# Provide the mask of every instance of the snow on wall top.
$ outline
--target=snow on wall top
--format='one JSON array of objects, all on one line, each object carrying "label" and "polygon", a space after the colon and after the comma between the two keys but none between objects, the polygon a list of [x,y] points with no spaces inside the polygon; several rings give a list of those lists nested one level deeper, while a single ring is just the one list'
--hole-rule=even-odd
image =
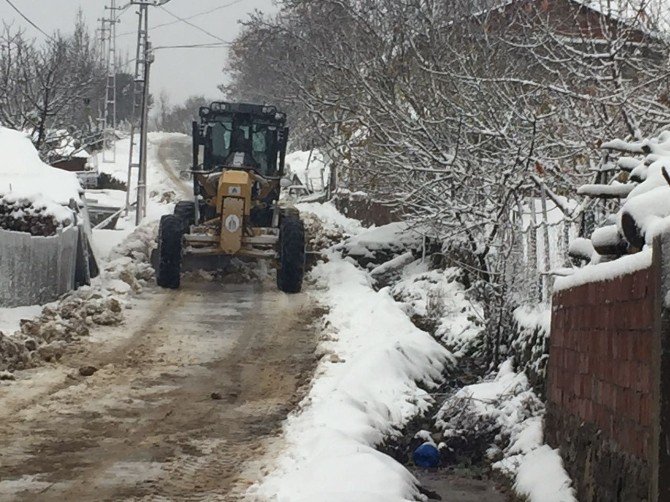
[{"label": "snow on wall top", "polygon": [[0,193],[6,200],[30,200],[34,205],[44,207],[46,213],[50,214],[59,220],[64,221],[72,218],[71,211],[63,206],[68,204],[71,199],[80,200],[81,188],[76,174],[54,168],[42,162],[35,148],[29,139],[21,132],[0,126]]},{"label": "snow on wall top", "polygon": [[553,288],[554,292],[572,288],[593,282],[600,282],[617,278],[650,267],[652,260],[652,252],[651,248],[647,248],[641,252],[631,255],[624,256],[614,261],[590,265],[588,265],[571,275],[557,278]]}]

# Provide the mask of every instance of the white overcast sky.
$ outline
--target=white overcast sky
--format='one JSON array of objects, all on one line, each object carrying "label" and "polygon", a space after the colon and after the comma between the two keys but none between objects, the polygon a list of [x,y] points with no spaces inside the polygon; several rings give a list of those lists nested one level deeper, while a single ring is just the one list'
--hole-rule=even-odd
[{"label": "white overcast sky", "polygon": [[[190,95],[203,95],[214,98],[219,96],[216,86],[225,80],[222,70],[226,56],[225,48],[197,49],[161,50],[156,52],[156,61],[152,69],[151,90],[156,96],[163,90],[167,91],[172,104],[177,104]],[[109,5],[109,0],[11,0],[31,21],[48,33],[58,30],[65,33],[71,31],[77,10],[81,8],[92,33],[99,24],[98,20],[103,16],[105,5]],[[239,20],[245,20],[256,8],[266,13],[274,10],[272,0],[243,0],[236,4],[213,13],[193,18],[190,22],[225,40],[232,40],[240,30]],[[217,40],[189,25],[180,22],[172,25],[151,30],[150,37],[154,46],[211,43]],[[132,7],[120,16],[121,23],[118,27],[118,50],[120,54],[130,54],[131,60],[135,53],[137,21],[136,8]],[[164,7],[178,16],[184,18],[231,3],[233,0],[170,0]],[[2,22],[25,28],[26,33],[41,41],[44,37],[16,13],[5,0],[0,0],[0,18]],[[149,15],[150,27],[176,20],[158,7],[151,7]],[[119,6],[124,6],[130,0],[116,0]],[[131,31],[133,35],[121,35]]]}]

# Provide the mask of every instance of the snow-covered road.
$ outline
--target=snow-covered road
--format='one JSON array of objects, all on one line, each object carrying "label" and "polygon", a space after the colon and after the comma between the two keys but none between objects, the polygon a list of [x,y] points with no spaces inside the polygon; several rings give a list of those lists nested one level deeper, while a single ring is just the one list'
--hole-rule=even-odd
[{"label": "snow-covered road", "polygon": [[[284,296],[269,284],[223,284],[190,277],[179,292],[151,290],[135,301],[122,328],[103,328],[93,335],[92,343],[66,355],[58,366],[22,373],[13,385],[0,388],[0,452],[0,500],[116,500],[120,499],[173,500],[236,500],[236,495],[254,481],[253,468],[244,463],[264,454],[265,440],[277,434],[281,422],[301,396],[300,388],[311,376],[315,338],[309,326],[315,308],[306,295]],[[93,376],[81,377],[78,369],[90,365],[99,369]],[[245,471],[251,478],[239,477]]]}]

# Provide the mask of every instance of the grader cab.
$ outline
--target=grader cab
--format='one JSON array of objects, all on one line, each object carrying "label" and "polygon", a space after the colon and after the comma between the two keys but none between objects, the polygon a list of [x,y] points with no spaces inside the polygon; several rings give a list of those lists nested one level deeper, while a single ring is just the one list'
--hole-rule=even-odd
[{"label": "grader cab", "polygon": [[162,216],[159,229],[158,246],[157,282],[159,286],[175,289],[179,287],[182,262],[190,257],[235,256],[253,259],[270,259],[277,261],[277,284],[280,290],[289,293],[298,293],[301,289],[305,266],[305,236],[304,227],[297,210],[278,206],[280,189],[287,180],[283,180],[288,131],[285,115],[272,106],[216,102],[199,110],[200,122],[193,122],[193,200],[177,202],[173,215]]}]

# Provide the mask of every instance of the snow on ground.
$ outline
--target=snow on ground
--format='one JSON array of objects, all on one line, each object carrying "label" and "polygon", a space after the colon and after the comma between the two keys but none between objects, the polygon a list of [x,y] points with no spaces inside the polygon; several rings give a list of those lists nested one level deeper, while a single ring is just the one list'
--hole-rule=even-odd
[{"label": "snow on ground", "polygon": [[[90,286],[82,287],[64,296],[57,302],[44,306],[22,310],[6,309],[2,314],[6,315],[5,331],[0,334],[0,370],[12,370],[23,369],[38,365],[40,360],[51,361],[59,358],[67,343],[90,335],[90,328],[97,326],[116,326],[123,321],[123,307],[132,295],[140,293],[148,282],[153,280],[154,272],[149,262],[151,250],[155,244],[156,222],[147,219],[116,247],[111,252],[98,277],[93,279]],[[19,326],[14,325],[19,320]]]},{"label": "snow on ground", "polygon": [[374,448],[414,416],[427,410],[432,402],[431,396],[422,388],[434,386],[452,359],[451,354],[426,333],[415,327],[388,290],[374,291],[367,274],[348,261],[333,253],[329,257],[329,262],[319,264],[311,274],[318,286],[317,299],[331,309],[324,320],[327,328],[318,350],[322,356],[311,387],[298,412],[291,415],[285,424],[284,435],[287,445],[277,461],[277,468],[260,485],[253,488],[249,495],[265,500],[286,501],[390,501],[413,500],[418,494],[413,476],[402,466]]},{"label": "snow on ground", "polygon": [[85,191],[85,197],[89,205],[95,205],[113,207],[124,207],[126,200],[126,192],[122,190],[102,189],[90,189]]},{"label": "snow on ground", "polygon": [[311,157],[309,151],[297,151],[287,154],[285,162],[288,173],[297,175],[301,182],[311,190],[316,191],[323,191],[328,181],[330,174],[326,159],[322,153],[318,150],[313,150]]},{"label": "snow on ground", "polygon": [[92,245],[96,258],[101,261],[106,261],[113,249],[120,244],[131,234],[133,230],[132,226],[122,230],[115,230],[99,229],[93,230],[93,236]]},{"label": "snow on ground", "polygon": [[[171,140],[181,140],[190,139],[187,135],[176,133],[165,133],[155,132],[149,134],[148,156],[147,163],[147,191],[148,195],[147,212],[147,221],[156,221],[163,215],[171,212],[173,207],[172,202],[173,196],[165,196],[165,194],[176,194],[184,190],[184,186],[178,185],[177,172],[169,173],[165,170],[174,166],[163,166],[163,160],[159,156],[158,150],[160,143]],[[135,230],[135,213],[132,209],[127,217],[122,214],[117,223],[116,230],[93,230],[93,246],[97,257],[104,262],[114,247],[120,243]],[[94,163],[98,168],[99,172],[108,174],[115,180],[126,183],[129,157],[130,138],[125,138],[117,141],[115,163],[102,163],[102,152],[97,154],[94,158]],[[107,190],[87,190],[86,197],[97,204],[115,207],[123,207],[125,203],[126,192],[121,190]],[[136,198],[137,169],[134,169],[130,189],[130,199],[133,203]],[[137,147],[133,159],[137,161]]]},{"label": "snow on ground", "polygon": [[348,235],[356,235],[362,231],[363,227],[360,221],[347,217],[338,211],[332,202],[320,203],[310,202],[308,203],[299,203],[294,206],[302,213],[308,213],[312,214],[318,218],[327,226],[336,226],[342,228]]},{"label": "snow on ground", "polygon": [[565,471],[558,451],[543,444],[542,416],[545,407],[532,390],[524,373],[516,373],[510,360],[503,363],[493,379],[462,388],[444,403],[437,415],[437,424],[444,432],[444,441],[440,448],[449,448],[449,438],[472,437],[475,441],[483,436],[493,438],[495,442],[486,453],[494,462],[492,467],[514,480],[514,489],[521,495],[527,497],[530,502],[576,502],[571,480]]},{"label": "snow on ground", "polygon": [[0,308],[0,332],[7,333],[11,333],[18,329],[21,319],[28,319],[36,317],[41,313],[43,306],[39,305],[34,305],[32,306],[5,308]]},{"label": "snow on ground", "polygon": [[414,266],[407,267],[401,280],[392,287],[392,294],[396,300],[405,304],[408,315],[413,318],[418,317],[434,324],[434,334],[439,339],[458,356],[473,352],[481,343],[485,321],[482,306],[468,297],[465,287],[458,281],[461,271],[455,267],[444,270],[423,270],[419,259]]},{"label": "snow on ground", "polygon": [[[186,134],[177,133],[151,132],[148,136],[148,150],[147,181],[148,193],[168,189],[174,189],[174,180],[163,168],[157,155],[159,143],[168,140],[190,139]],[[102,162],[102,152],[93,157],[93,164],[97,166],[98,172],[107,174],[113,179],[123,183],[127,183],[130,146],[130,138],[126,137],[117,141],[115,162],[108,163]],[[135,198],[137,183],[137,169],[134,168],[131,178],[131,202]],[[139,145],[136,143],[133,158],[134,163],[139,161]],[[185,170],[191,166],[184,166]]]},{"label": "snow on ground", "polygon": [[[57,329],[49,331],[45,339],[48,346],[51,342],[49,338],[69,340],[83,331],[81,324],[73,325],[69,319],[61,318],[60,309],[64,307],[71,311],[73,302],[78,304],[92,297],[102,297],[98,321],[107,322],[105,310],[116,303],[107,300],[122,301],[126,295],[140,292],[144,284],[154,276],[149,261],[149,254],[155,241],[157,222],[162,215],[172,211],[173,204],[162,201],[161,193],[179,190],[174,178],[165,173],[165,168],[158,157],[158,144],[163,140],[172,138],[172,134],[152,133],[150,137],[148,164],[148,189],[160,194],[148,201],[147,216],[139,227],[135,227],[135,214],[132,210],[126,218],[122,215],[117,225],[118,230],[94,230],[92,244],[101,272],[100,276],[94,279],[90,287],[84,287],[65,296],[60,302],[46,306],[12,309],[0,309],[0,332],[22,342],[24,338],[35,339],[42,344],[43,326],[57,325]],[[91,192],[90,197],[102,205],[121,205],[125,200],[125,192],[116,190],[96,190]],[[112,173],[127,169],[127,148],[123,157],[123,139],[117,152],[116,164],[99,164]],[[33,355],[25,353],[25,347],[19,345],[16,356],[11,363],[0,359],[0,365],[15,367],[17,360],[25,366]],[[37,155],[29,141],[19,153],[30,158],[30,149]],[[29,334],[21,331],[21,320],[31,320],[27,325],[34,333]],[[50,180],[50,172],[70,174],[47,166],[45,179]],[[29,169],[42,176],[41,167],[37,164]],[[0,146],[7,131],[0,129]],[[61,185],[56,185],[55,194],[60,195]],[[0,184],[3,179],[3,172],[11,172],[6,169],[0,172]],[[76,183],[79,188],[76,176],[72,175]],[[89,319],[88,324],[97,322]],[[98,155],[100,162],[102,153]]]}]

